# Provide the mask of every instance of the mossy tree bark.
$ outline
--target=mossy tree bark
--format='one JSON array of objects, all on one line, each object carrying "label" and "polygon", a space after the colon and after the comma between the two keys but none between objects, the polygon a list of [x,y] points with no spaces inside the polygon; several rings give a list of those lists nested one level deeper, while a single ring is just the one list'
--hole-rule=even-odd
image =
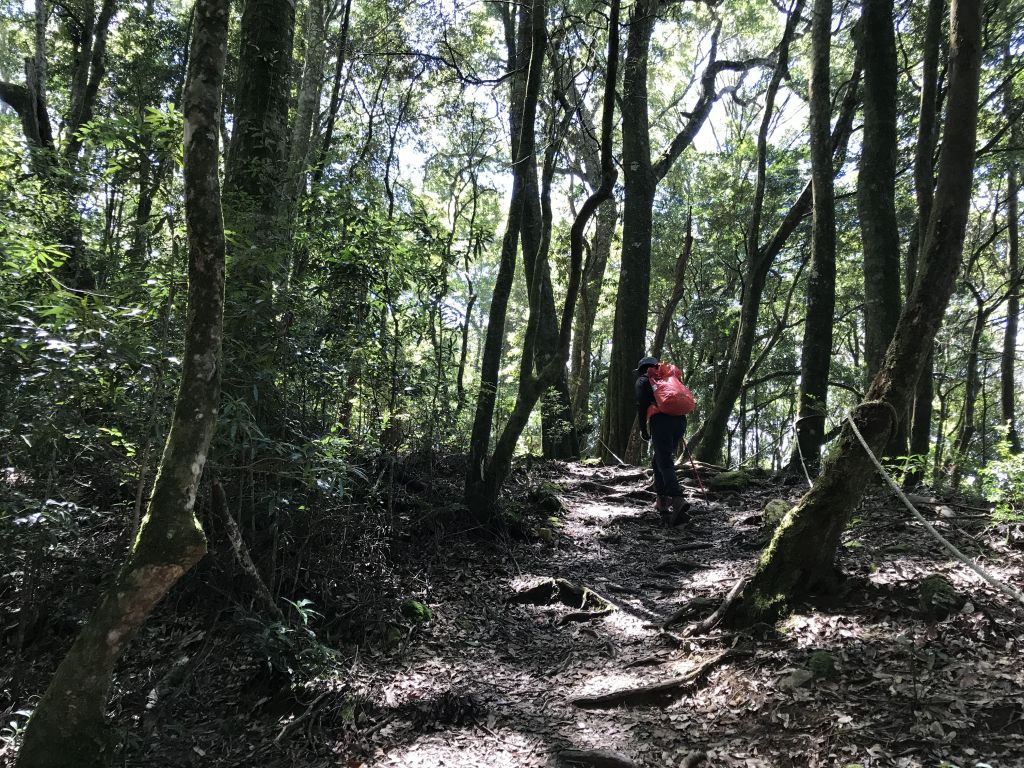
[{"label": "mossy tree bark", "polygon": [[185,132],[184,176],[189,255],[189,302],[182,375],[170,431],[146,515],[128,560],[73,644],[30,720],[17,762],[18,768],[88,768],[104,765],[110,756],[103,723],[114,666],[127,645],[158,601],[206,552],[205,536],[193,513],[196,494],[216,422],[220,388],[225,249],[218,172],[218,123],[227,38],[228,2],[224,0],[198,0],[184,101]]},{"label": "mossy tree bark", "polygon": [[[875,453],[882,452],[906,407],[949,300],[960,265],[972,187],[975,152],[981,48],[980,0],[953,0],[951,13],[950,59],[945,138],[940,156],[938,180],[918,282],[904,309],[884,361],[855,417],[859,429]],[[831,586],[836,576],[835,559],[841,533],[853,508],[859,503],[872,470],[870,460],[847,424],[815,485],[786,516],[760,560],[756,571],[730,615],[735,624],[775,618],[789,601]]]}]

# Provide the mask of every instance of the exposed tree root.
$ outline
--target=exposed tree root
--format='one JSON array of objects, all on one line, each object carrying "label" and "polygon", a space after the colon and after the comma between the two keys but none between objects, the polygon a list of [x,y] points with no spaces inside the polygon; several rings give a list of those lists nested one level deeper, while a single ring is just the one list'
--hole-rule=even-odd
[{"label": "exposed tree root", "polygon": [[687,628],[683,635],[690,636],[706,632],[713,628],[722,620],[741,594],[750,577],[745,575],[739,578],[721,605],[708,617],[697,624]]},{"label": "exposed tree root", "polygon": [[615,608],[610,607],[603,610],[595,611],[587,611],[573,612],[562,616],[557,620],[556,625],[560,626],[572,622],[584,622],[602,618],[615,612]]},{"label": "exposed tree root", "polygon": [[655,628],[664,629],[681,623],[698,609],[714,604],[712,599],[704,597],[697,597],[687,602]]},{"label": "exposed tree root", "polygon": [[655,571],[667,573],[674,573],[686,571],[690,571],[702,569],[706,567],[704,564],[693,560],[682,558],[673,558],[660,561],[654,568]]},{"label": "exposed tree root", "polygon": [[700,683],[709,672],[727,659],[737,654],[736,650],[728,649],[704,662],[687,674],[657,683],[623,689],[599,695],[579,697],[571,701],[575,706],[583,708],[605,708],[619,705],[632,706],[665,706],[693,687]]},{"label": "exposed tree root", "polygon": [[634,768],[638,765],[627,757],[619,753],[606,750],[563,750],[558,756],[561,764],[593,766],[591,768]]},{"label": "exposed tree root", "polygon": [[587,612],[587,618],[595,618],[591,614],[595,612],[603,615],[619,608],[615,604],[588,587],[582,587],[560,578],[546,580],[535,586],[509,596],[506,602],[521,604],[548,605],[558,602],[572,608],[581,609]]},{"label": "exposed tree root", "polygon": [[694,541],[692,542],[686,542],[673,547],[669,552],[676,553],[710,548],[714,546],[714,544],[710,542],[700,541]]}]

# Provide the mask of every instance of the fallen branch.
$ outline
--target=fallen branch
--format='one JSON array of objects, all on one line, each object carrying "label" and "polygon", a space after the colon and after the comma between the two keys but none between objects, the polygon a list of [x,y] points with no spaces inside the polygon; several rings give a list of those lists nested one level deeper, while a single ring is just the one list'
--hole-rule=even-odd
[{"label": "fallen branch", "polygon": [[322,693],[313,700],[304,712],[285,725],[274,740],[275,744],[280,743],[293,733],[301,724],[310,718],[313,714],[319,710],[327,698],[333,691],[329,690]]},{"label": "fallen branch", "polygon": [[671,549],[670,552],[674,553],[690,551],[710,548],[714,546],[711,542],[697,541],[693,541],[691,542],[687,542],[676,546]]},{"label": "fallen branch", "polygon": [[657,666],[667,663],[672,659],[666,656],[650,655],[626,664],[627,669],[640,667]]},{"label": "fallen branch", "polygon": [[739,653],[733,649],[728,649],[704,662],[687,674],[657,683],[627,688],[599,695],[579,697],[572,700],[572,704],[581,708],[604,708],[618,705],[635,706],[665,706],[686,691],[699,684],[709,672],[727,659]]}]

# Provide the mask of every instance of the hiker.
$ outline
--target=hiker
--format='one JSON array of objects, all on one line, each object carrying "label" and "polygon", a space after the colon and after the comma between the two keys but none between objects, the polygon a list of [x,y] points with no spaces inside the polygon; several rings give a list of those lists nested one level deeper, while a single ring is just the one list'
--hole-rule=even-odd
[{"label": "hiker", "polygon": [[[686,428],[686,414],[694,410],[693,397],[682,383],[679,370],[673,365],[660,363],[656,358],[647,356],[640,360],[636,369],[635,393],[641,437],[652,444],[652,462],[656,496],[655,508],[661,516],[663,524],[673,526],[688,522],[690,518],[686,511],[691,507],[684,497],[675,470],[675,454]],[[660,393],[656,398],[655,389]]]}]

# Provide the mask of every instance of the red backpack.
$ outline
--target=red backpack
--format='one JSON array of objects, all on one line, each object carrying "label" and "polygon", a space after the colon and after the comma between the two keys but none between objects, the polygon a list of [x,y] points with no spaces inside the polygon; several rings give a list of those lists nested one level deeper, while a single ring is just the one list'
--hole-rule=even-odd
[{"label": "red backpack", "polygon": [[647,369],[647,376],[654,393],[655,404],[648,408],[648,418],[655,413],[662,413],[670,415],[689,415],[695,408],[695,400],[690,390],[682,383],[680,370],[674,365],[667,363],[661,363]]}]

